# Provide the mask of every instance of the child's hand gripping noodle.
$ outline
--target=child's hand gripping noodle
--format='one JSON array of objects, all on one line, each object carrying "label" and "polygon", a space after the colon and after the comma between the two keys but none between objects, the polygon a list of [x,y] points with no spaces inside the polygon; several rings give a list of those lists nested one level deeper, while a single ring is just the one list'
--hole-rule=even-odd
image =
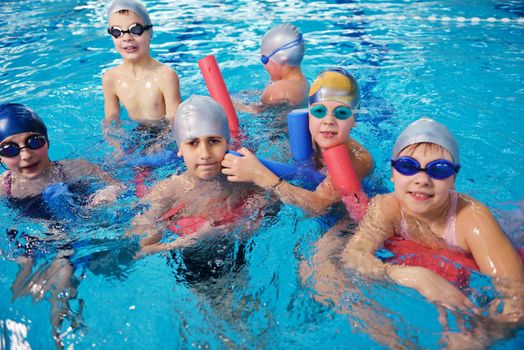
[{"label": "child's hand gripping noodle", "polygon": [[[357,142],[349,137],[349,132],[355,124],[353,109],[359,104],[359,91],[355,79],[343,69],[338,68],[325,71],[320,74],[312,85],[310,93],[309,130],[316,147],[317,151],[323,152],[335,146],[342,144],[349,149],[355,164],[356,173],[359,178],[364,177],[372,170],[373,162],[369,152]],[[301,207],[314,213],[322,214],[332,204],[341,199],[334,185],[330,176],[313,191],[308,190],[294,186],[281,179],[259,162],[252,162],[251,157],[237,158],[232,155],[227,155],[223,161],[224,168],[223,173],[227,175],[230,181],[242,181],[253,182],[263,188],[272,190],[284,201]],[[304,155],[299,155],[300,159],[308,156],[307,146],[296,148],[292,146],[292,150],[302,148],[300,152],[305,151]],[[243,150],[245,156],[250,154],[248,150]],[[295,139],[293,135],[292,139],[293,143]]]}]

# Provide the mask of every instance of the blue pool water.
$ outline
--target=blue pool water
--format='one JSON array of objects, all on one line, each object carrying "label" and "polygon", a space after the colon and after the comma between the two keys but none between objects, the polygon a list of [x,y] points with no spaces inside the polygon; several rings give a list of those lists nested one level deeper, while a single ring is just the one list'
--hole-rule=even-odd
[{"label": "blue pool water", "polygon": [[[411,121],[427,115],[446,124],[458,138],[464,163],[456,188],[481,200],[497,213],[512,240],[523,248],[524,186],[521,163],[524,152],[524,7],[519,0],[481,1],[472,6],[463,1],[175,1],[145,1],[156,29],[152,49],[155,58],[173,67],[179,73],[183,98],[195,93],[206,94],[206,87],[198,69],[197,59],[215,53],[232,96],[251,96],[269,80],[259,61],[259,42],[264,32],[276,23],[290,22],[302,29],[307,47],[302,69],[310,81],[323,68],[342,65],[351,71],[362,86],[362,109],[354,135],[371,150],[377,165],[369,185],[382,190],[391,189],[387,160],[395,138]],[[222,308],[237,304],[235,315],[223,315],[215,305],[186,284],[178,281],[173,263],[160,254],[122,265],[114,274],[97,274],[87,269],[78,288],[78,298],[70,305],[74,311],[80,308],[78,299],[84,300],[82,329],[63,333],[64,346],[78,349],[175,348],[383,348],[354,324],[359,322],[314,301],[311,288],[301,286],[298,274],[299,263],[310,254],[315,241],[327,228],[294,207],[283,205],[274,217],[265,218],[250,242],[245,267],[224,296]],[[105,0],[17,1],[4,0],[0,3],[2,36],[0,40],[0,102],[21,102],[36,110],[49,126],[52,159],[83,157],[100,164],[120,179],[131,180],[131,171],[111,164],[111,151],[102,138],[100,124],[103,114],[101,73],[120,62],[105,31]],[[7,242],[2,236],[0,266],[0,349],[16,346],[37,349],[53,348],[49,303],[23,298],[13,301],[10,287],[17,273],[17,264],[6,254]],[[404,338],[423,348],[439,348],[440,327],[436,308],[413,291],[377,285],[365,287]],[[102,248],[111,251],[125,245],[117,240],[128,227],[135,199],[128,195],[111,208],[102,209],[70,231],[73,238],[115,239]],[[280,116],[266,115],[256,117],[240,114],[240,124],[248,138],[248,145],[264,156],[285,161],[290,157]],[[1,231],[13,227],[30,232],[40,232],[42,227],[21,217],[0,202]],[[493,346],[499,349],[524,348],[524,328]],[[158,179],[179,168],[175,165],[154,172]],[[90,254],[89,247],[83,247],[85,256]]]}]

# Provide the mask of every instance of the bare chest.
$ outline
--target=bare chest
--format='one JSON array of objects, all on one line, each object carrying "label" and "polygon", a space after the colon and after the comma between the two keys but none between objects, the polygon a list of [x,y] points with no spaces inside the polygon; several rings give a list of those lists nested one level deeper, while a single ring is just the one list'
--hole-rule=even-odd
[{"label": "bare chest", "polygon": [[139,121],[151,119],[156,120],[163,119],[166,113],[164,97],[160,85],[153,80],[147,80],[130,78],[128,79],[122,79],[116,88],[116,93],[119,99],[127,111],[130,118]]}]

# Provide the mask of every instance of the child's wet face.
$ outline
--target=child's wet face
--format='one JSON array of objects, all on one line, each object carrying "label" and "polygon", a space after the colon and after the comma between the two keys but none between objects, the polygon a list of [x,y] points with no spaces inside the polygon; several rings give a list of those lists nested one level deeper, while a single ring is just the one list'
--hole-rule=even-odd
[{"label": "child's wet face", "polygon": [[338,119],[333,115],[333,111],[340,106],[348,106],[340,102],[334,101],[322,101],[310,105],[310,108],[317,105],[324,105],[327,109],[326,117],[320,118],[315,117],[309,114],[309,129],[313,139],[319,146],[323,150],[325,150],[344,143],[350,131],[355,124],[354,116],[344,120]]},{"label": "child's wet face", "polygon": [[[439,209],[444,209],[448,202],[450,191],[454,189],[455,179],[455,175],[442,180],[432,179],[426,172],[421,171],[411,176],[403,175],[393,169],[392,179],[395,189],[394,193],[396,198],[401,202],[403,207],[411,213],[415,215],[422,216],[440,213]],[[430,162],[439,159],[445,159],[454,162],[451,154],[446,150],[438,146],[432,147],[425,145],[420,145],[417,147],[410,146],[403,150],[397,157],[408,156],[417,160],[423,169]]]},{"label": "child's wet face", "polygon": [[31,179],[37,177],[50,166],[50,163],[48,153],[48,142],[42,147],[38,149],[32,149],[25,147],[27,138],[32,135],[40,135],[33,132],[27,132],[25,133],[19,133],[6,138],[0,142],[0,146],[6,144],[4,143],[12,142],[24,148],[20,150],[20,154],[14,157],[9,158],[7,157],[0,157],[0,160],[13,172],[27,178]]},{"label": "child's wet face", "polygon": [[221,174],[221,163],[228,149],[228,143],[221,135],[208,135],[185,141],[179,146],[179,155],[183,156],[187,171],[194,176],[202,180],[210,180],[215,178]]},{"label": "child's wet face", "polygon": [[[121,55],[123,59],[132,60],[140,59],[149,55],[150,49],[150,42],[151,38],[149,30],[146,30],[142,35],[137,36],[127,33],[118,38],[111,36],[116,49]],[[109,27],[117,27],[125,31],[129,30],[129,27],[135,24],[144,25],[143,20],[131,10],[126,13],[116,13],[110,16]]]}]

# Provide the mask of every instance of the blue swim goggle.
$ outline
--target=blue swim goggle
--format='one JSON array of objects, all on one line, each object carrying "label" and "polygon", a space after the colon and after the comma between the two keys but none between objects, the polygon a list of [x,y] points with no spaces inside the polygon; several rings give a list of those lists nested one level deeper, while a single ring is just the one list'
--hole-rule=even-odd
[{"label": "blue swim goggle", "polygon": [[[350,118],[353,114],[353,110],[349,107],[345,106],[338,106],[332,111],[332,115],[337,119],[342,120],[346,120]],[[325,117],[328,113],[328,109],[325,105],[321,104],[316,104],[318,105],[312,106],[309,110],[310,114],[314,117],[320,119]]]},{"label": "blue swim goggle", "polygon": [[460,165],[451,163],[450,161],[443,159],[438,159],[428,163],[425,168],[422,168],[417,160],[408,156],[404,156],[391,161],[391,164],[396,171],[403,175],[410,176],[414,175],[421,171],[426,172],[428,176],[434,179],[441,180],[445,179],[459,172],[460,168]]},{"label": "blue swim goggle", "polygon": [[295,46],[300,45],[303,41],[302,33],[300,33],[297,39],[282,46],[278,48],[270,54],[266,56],[267,55],[261,55],[261,60],[262,64],[266,65],[269,61],[269,59],[277,53],[283,50],[289,49]]},{"label": "blue swim goggle", "polygon": [[20,147],[17,143],[11,142],[6,142],[0,146],[0,157],[11,158],[18,156],[20,154],[21,150],[27,148],[32,150],[36,150],[41,148],[47,143],[47,139],[44,135],[34,134],[29,136],[28,136],[24,142],[25,146]]}]

